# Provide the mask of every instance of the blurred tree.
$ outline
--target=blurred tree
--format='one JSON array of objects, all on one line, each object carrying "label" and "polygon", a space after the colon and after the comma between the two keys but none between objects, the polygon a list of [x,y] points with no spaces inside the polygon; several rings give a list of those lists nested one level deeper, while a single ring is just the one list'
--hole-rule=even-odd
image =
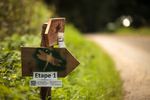
[{"label": "blurred tree", "polygon": [[89,0],[60,0],[62,1],[56,0],[44,0],[49,4],[55,4],[56,9],[56,13],[60,16],[66,17],[66,19],[68,22],[75,23],[73,24],[83,32],[91,32],[96,31],[105,27],[105,24],[110,21],[114,20],[114,19],[116,16],[113,11],[115,11],[116,4],[115,0],[91,0],[93,1]]},{"label": "blurred tree", "polygon": [[0,3],[0,39],[3,39],[5,35],[6,36],[9,35],[9,36],[15,33],[22,35],[22,34],[31,33],[33,34],[40,33],[40,31],[42,23],[43,23],[48,20],[49,15],[48,11],[46,7],[46,5],[39,0],[1,0]]},{"label": "blurred tree", "polygon": [[150,1],[146,0],[46,0],[44,1],[48,4],[55,4],[56,9],[56,13],[60,16],[66,17],[67,21],[72,23],[83,32],[90,32],[102,30],[106,27],[106,24],[110,22],[114,22],[117,18],[123,15],[131,15],[132,18],[133,16],[133,22],[134,20],[133,26],[136,27],[143,25],[149,25],[150,23]]},{"label": "blurred tree", "polygon": [[122,1],[118,0],[117,10],[118,14],[118,16],[125,15],[130,15],[133,19],[133,23],[131,25],[134,27],[138,28],[142,26],[150,26],[150,9],[149,11],[150,7],[150,1],[148,0],[120,0]]}]

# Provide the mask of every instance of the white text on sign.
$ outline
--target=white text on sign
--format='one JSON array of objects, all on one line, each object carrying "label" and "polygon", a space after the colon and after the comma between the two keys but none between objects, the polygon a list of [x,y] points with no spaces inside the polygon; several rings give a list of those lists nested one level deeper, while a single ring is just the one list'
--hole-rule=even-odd
[{"label": "white text on sign", "polygon": [[43,87],[62,87],[62,80],[30,80],[30,86],[34,86]]},{"label": "white text on sign", "polygon": [[33,72],[33,79],[57,79],[57,72]]}]

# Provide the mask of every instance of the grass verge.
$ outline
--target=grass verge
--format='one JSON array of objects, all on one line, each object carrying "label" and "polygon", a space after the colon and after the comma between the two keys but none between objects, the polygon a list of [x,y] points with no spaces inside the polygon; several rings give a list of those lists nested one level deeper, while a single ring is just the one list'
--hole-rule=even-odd
[{"label": "grass verge", "polygon": [[61,80],[63,80],[63,87],[61,88],[53,88],[52,97],[53,98],[68,100],[121,100],[122,95],[121,80],[119,76],[119,72],[116,71],[114,67],[114,63],[106,53],[101,50],[98,46],[84,39],[84,37],[76,30],[70,25],[68,25],[66,26],[65,35],[65,42],[67,47],[72,54],[75,55],[80,62],[81,64],[69,75],[65,78]]},{"label": "grass verge", "polygon": [[129,27],[125,28],[121,28],[117,29],[115,33],[120,34],[127,34],[132,35],[130,34],[135,35],[150,35],[150,28],[146,27],[137,28],[137,29]]},{"label": "grass verge", "polygon": [[[114,63],[113,62],[106,53],[101,50],[98,46],[84,39],[84,37],[71,25],[66,25],[65,36],[65,42],[68,49],[80,62],[81,64],[72,72],[65,78],[59,78],[63,80],[63,87],[61,88],[52,88],[52,100],[121,100],[122,95],[121,80],[119,76],[119,72],[116,71],[114,67]],[[3,42],[0,43],[0,89],[4,90],[0,92],[0,99],[3,100],[40,100],[39,97],[39,88],[35,87],[30,87],[29,84],[29,79],[32,79],[32,77],[22,77],[21,74],[21,58],[20,45],[25,46],[38,46],[40,45],[40,41],[41,39],[40,34],[36,36],[27,34],[23,36],[20,36],[16,34],[14,34],[14,35],[10,37],[6,37]]]}]

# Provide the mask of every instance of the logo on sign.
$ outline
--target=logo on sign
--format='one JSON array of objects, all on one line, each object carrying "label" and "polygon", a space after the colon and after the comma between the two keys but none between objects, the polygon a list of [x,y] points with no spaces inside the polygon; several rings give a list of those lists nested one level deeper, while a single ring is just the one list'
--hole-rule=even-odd
[{"label": "logo on sign", "polygon": [[67,61],[57,52],[55,50],[48,48],[50,49],[44,48],[39,48],[41,49],[37,49],[33,56],[34,56],[34,57],[36,60],[38,64],[37,67],[39,71],[64,71],[66,68]]}]

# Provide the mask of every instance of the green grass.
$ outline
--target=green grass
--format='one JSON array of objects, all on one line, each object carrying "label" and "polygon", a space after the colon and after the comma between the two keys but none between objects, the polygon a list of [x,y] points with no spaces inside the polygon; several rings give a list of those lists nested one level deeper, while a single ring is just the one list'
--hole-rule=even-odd
[{"label": "green grass", "polygon": [[[69,99],[78,100],[121,100],[121,91],[122,93],[121,84],[121,80],[119,76],[119,73],[115,70],[113,61],[112,61],[108,55],[104,52],[96,45],[84,39],[84,37],[80,35],[78,31],[74,29],[71,25],[67,26],[66,25],[65,36],[65,42],[67,47],[72,54],[75,55],[80,62],[81,64],[69,75],[65,78],[63,80],[63,87],[61,88],[54,88],[52,93],[52,98],[66,98],[66,100],[71,100]],[[59,93],[59,95],[57,95],[55,94]]]},{"label": "green grass", "polygon": [[[121,100],[122,95],[121,80],[119,76],[119,72],[116,71],[114,67],[114,63],[106,53],[101,50],[98,46],[84,39],[84,37],[71,25],[66,25],[65,32],[65,38],[64,39],[68,50],[79,60],[81,64],[72,72],[66,77],[64,78],[58,78],[63,80],[63,87],[59,88],[52,88],[52,100]],[[23,36],[20,36],[16,34],[13,35],[13,36],[5,38],[3,42],[0,43],[0,89],[3,89],[3,91],[0,91],[0,99],[5,100],[15,99],[18,100],[38,100],[39,96],[39,88],[35,87],[34,88],[29,86],[29,79],[32,79],[32,77],[22,77],[21,74],[21,70],[20,45],[25,46],[39,46],[40,44],[40,34],[36,36],[34,35],[29,35],[27,34]]]},{"label": "green grass", "polygon": [[127,34],[132,35],[130,34],[135,35],[150,35],[150,28],[146,27],[142,27],[137,29],[129,27],[125,28],[120,28],[116,30],[116,33],[119,34]]}]

